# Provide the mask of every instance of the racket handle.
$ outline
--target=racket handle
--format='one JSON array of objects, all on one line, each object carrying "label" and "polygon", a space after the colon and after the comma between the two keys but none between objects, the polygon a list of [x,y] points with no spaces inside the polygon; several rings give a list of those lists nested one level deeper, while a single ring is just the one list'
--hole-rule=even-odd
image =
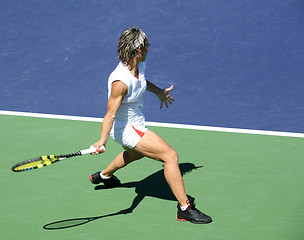
[{"label": "racket handle", "polygon": [[[90,148],[83,150],[80,151],[81,155],[93,153],[96,153],[96,148],[92,145],[91,144]],[[105,148],[106,147],[102,146],[99,148],[105,150]]]}]

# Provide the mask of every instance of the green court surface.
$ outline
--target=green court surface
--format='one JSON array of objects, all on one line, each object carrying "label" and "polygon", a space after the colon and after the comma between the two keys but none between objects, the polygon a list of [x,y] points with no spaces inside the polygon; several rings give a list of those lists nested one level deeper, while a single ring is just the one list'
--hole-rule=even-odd
[{"label": "green court surface", "polygon": [[[121,187],[114,189],[105,189],[93,186],[88,179],[90,174],[103,169],[122,148],[110,139],[105,153],[98,156],[87,155],[68,159],[41,169],[19,173],[11,172],[11,166],[18,162],[41,155],[74,152],[88,147],[100,137],[100,123],[0,115],[1,137],[1,153],[0,157],[1,169],[1,223],[0,238],[4,240],[23,240],[27,239],[52,240],[84,239],[88,240],[105,239],[172,239],[251,240],[297,240],[304,239],[304,198],[303,183],[304,157],[303,138],[282,137],[155,127],[148,127],[166,139],[179,154],[181,167],[188,195],[195,197],[198,209],[212,216],[213,222],[204,226],[175,220],[176,204],[163,177],[161,163],[145,158],[122,169],[116,174],[123,183]],[[132,212],[131,207],[133,200],[135,204]],[[196,168],[189,171],[194,164]]]}]

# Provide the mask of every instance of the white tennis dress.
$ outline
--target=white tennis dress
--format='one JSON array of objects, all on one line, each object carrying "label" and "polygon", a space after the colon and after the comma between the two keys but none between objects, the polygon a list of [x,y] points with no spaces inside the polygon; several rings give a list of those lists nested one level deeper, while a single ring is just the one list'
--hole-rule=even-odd
[{"label": "white tennis dress", "polygon": [[139,73],[138,78],[132,75],[126,65],[121,61],[110,75],[108,81],[108,98],[110,97],[113,82],[118,80],[124,83],[128,88],[128,92],[124,97],[121,105],[116,115],[113,126],[111,130],[110,135],[115,141],[122,145],[130,148],[134,148],[137,144],[148,128],[145,127],[145,119],[142,111],[143,107],[143,93],[145,92],[147,84],[146,82],[145,73],[146,64],[143,62],[139,63],[138,67]]}]

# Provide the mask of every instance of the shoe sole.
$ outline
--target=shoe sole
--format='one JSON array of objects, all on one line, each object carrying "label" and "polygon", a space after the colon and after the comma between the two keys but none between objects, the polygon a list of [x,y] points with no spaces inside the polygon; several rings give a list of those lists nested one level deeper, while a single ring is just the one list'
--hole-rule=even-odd
[{"label": "shoe sole", "polygon": [[176,214],[176,219],[179,221],[185,222],[188,221],[195,224],[207,224],[212,222],[212,220],[208,221],[201,221],[189,220],[181,218],[179,218]]}]

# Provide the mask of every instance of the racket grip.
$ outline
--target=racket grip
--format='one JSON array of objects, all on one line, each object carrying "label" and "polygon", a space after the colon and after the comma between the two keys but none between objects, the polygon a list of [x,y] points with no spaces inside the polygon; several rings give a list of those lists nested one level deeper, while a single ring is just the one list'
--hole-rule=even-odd
[{"label": "racket grip", "polygon": [[96,152],[96,148],[92,145],[91,144],[90,148],[83,150],[80,151],[81,155],[88,154]]},{"label": "racket grip", "polygon": [[[93,153],[96,153],[96,148],[92,145],[91,144],[90,148],[83,150],[80,151],[81,155]],[[99,148],[105,150],[105,148],[106,147],[102,146]]]}]

